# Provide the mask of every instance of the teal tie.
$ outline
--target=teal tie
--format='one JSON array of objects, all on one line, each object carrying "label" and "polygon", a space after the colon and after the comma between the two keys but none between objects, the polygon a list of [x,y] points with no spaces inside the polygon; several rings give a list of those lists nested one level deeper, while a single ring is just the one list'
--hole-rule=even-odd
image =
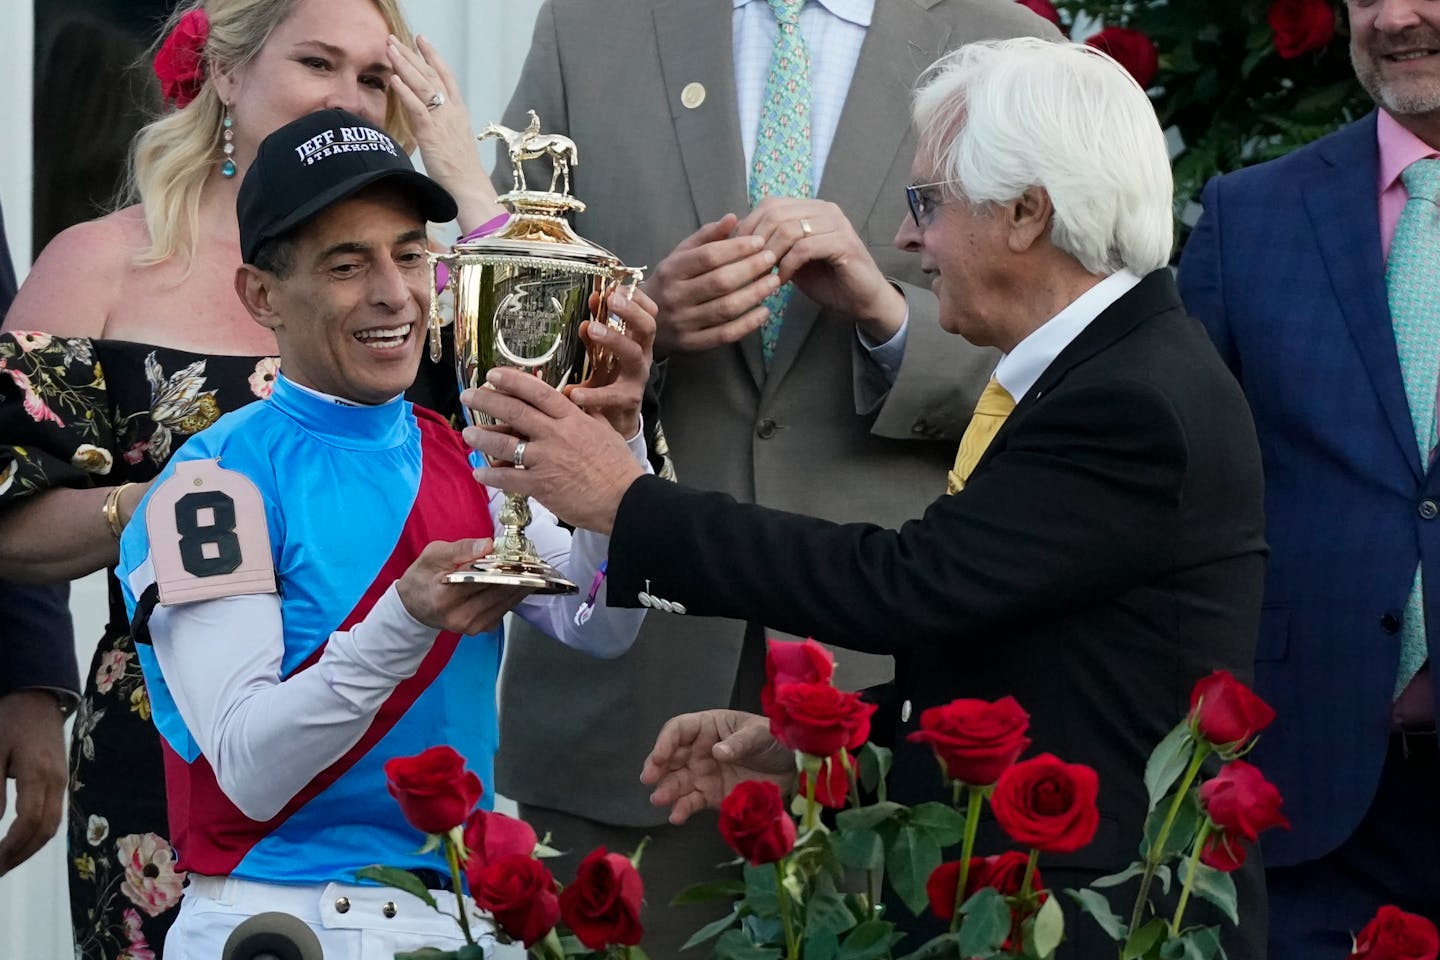
[{"label": "teal tie", "polygon": [[[1436,446],[1437,375],[1440,371],[1440,205],[1440,159],[1422,159],[1411,164],[1401,174],[1409,198],[1397,223],[1386,268],[1387,292],[1404,385],[1424,471],[1428,471]],[[1426,635],[1421,572],[1418,567],[1404,613],[1400,663],[1395,692],[1403,690],[1427,659]]]},{"label": "teal tie", "polygon": [[[749,201],[752,207],[768,196],[811,197],[812,188],[810,57],[799,28],[799,13],[806,0],[768,0],[778,25],[763,97],[749,180]],[[771,363],[785,309],[792,292],[792,285],[785,284],[764,301],[769,314],[762,327],[762,350],[766,367]]]}]

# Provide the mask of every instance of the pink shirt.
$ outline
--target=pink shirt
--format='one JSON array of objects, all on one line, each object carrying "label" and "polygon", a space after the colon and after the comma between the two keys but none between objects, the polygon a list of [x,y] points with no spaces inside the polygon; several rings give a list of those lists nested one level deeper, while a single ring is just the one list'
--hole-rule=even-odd
[{"label": "pink shirt", "polygon": [[1377,135],[1379,151],[1379,173],[1378,177],[1380,234],[1383,255],[1387,262],[1393,236],[1401,213],[1409,197],[1400,176],[1403,170],[1416,160],[1440,156],[1440,152],[1402,126],[1384,109],[1378,112]]}]

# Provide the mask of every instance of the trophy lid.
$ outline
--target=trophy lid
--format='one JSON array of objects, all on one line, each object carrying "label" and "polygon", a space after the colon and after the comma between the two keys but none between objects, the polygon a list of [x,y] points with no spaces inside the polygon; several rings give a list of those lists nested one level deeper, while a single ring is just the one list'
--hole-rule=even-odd
[{"label": "trophy lid", "polygon": [[[570,169],[578,164],[578,152],[573,141],[563,135],[541,133],[538,115],[531,109],[529,126],[517,131],[492,122],[477,139],[499,138],[505,145],[513,170],[514,189],[497,199],[511,214],[505,224],[493,234],[458,243],[450,255],[459,263],[471,258],[489,259],[495,257],[567,261],[608,274],[622,263],[613,253],[577,235],[564,214],[583,211],[586,205],[570,194]],[[524,161],[545,157],[551,161],[552,169],[548,190],[529,189],[525,178]]]}]

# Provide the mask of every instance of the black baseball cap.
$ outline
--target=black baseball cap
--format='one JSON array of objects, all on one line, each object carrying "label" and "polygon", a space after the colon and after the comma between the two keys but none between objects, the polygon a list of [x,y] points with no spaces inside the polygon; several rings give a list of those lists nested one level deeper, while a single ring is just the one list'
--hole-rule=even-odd
[{"label": "black baseball cap", "polygon": [[312,218],[331,205],[380,180],[392,181],[411,196],[425,220],[446,223],[457,216],[457,204],[451,195],[435,181],[415,170],[404,150],[390,136],[357,115],[335,108],[307,115],[275,130],[263,140],[238,192],[237,211],[242,257],[249,264],[263,242],[284,234]]}]

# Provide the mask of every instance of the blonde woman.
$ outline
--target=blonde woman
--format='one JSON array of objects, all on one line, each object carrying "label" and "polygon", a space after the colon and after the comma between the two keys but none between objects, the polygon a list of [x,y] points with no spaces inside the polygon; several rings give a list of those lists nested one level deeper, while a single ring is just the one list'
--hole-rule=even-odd
[{"label": "blonde woman", "polygon": [[[234,292],[234,274],[241,261],[235,212],[236,192],[257,145],[271,130],[318,109],[338,106],[384,126],[403,143],[418,147],[428,171],[457,198],[461,230],[472,229],[501,212],[479,158],[468,117],[452,76],[429,44],[413,44],[395,0],[208,0],[183,4],[168,24],[155,64],[170,110],[139,133],[132,158],[136,204],[62,232],[43,252],[16,298],[0,339],[0,578],[63,581],[115,564],[118,536],[148,483],[183,440],[237,406],[268,395],[278,365],[274,335],[251,320]],[[116,583],[111,580],[109,624],[92,664],[72,743],[69,827],[72,915],[79,958],[159,955],[183,883],[167,838],[161,750]],[[432,406],[454,396],[453,375],[434,367],[421,372],[418,401]]]}]

